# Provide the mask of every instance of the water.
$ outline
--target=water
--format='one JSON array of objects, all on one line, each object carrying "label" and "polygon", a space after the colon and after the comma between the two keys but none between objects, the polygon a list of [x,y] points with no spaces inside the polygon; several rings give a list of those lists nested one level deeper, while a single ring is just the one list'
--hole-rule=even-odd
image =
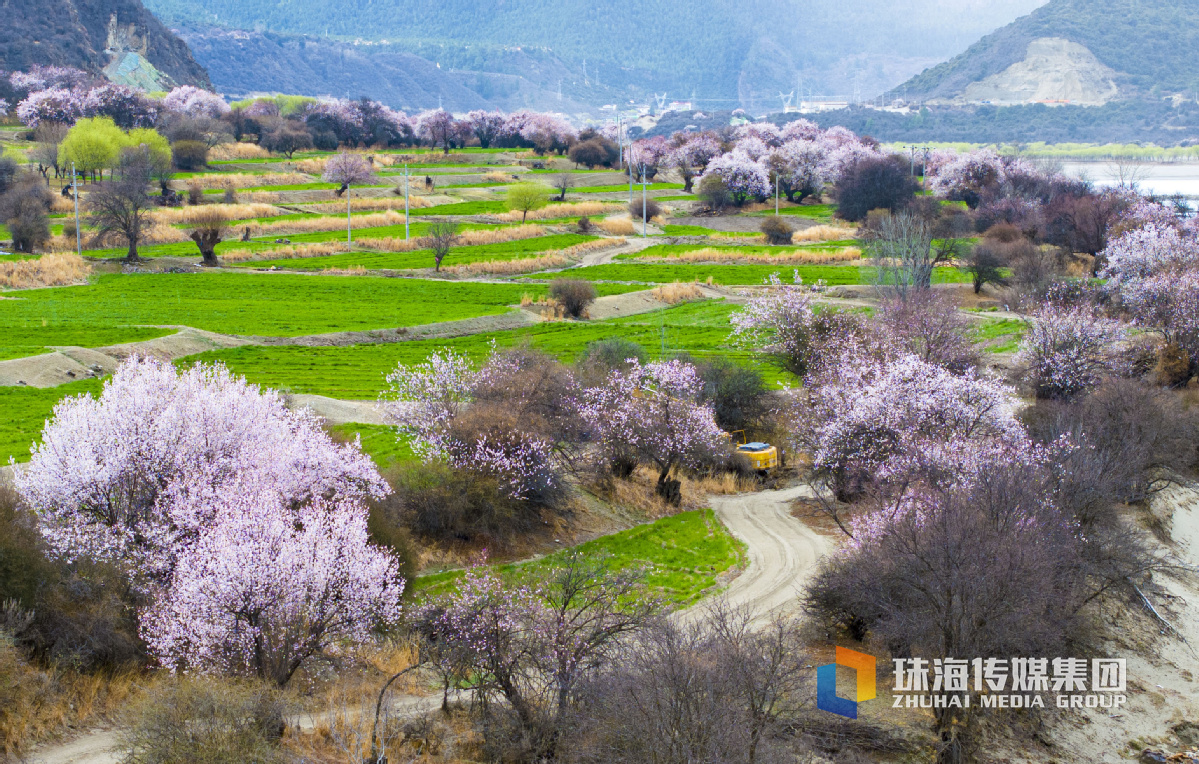
[{"label": "water", "polygon": [[[1189,200],[1193,209],[1199,201],[1199,163],[1186,162],[1170,163],[1147,163],[1125,165],[1125,175],[1131,169],[1139,191],[1145,195],[1168,196],[1180,194]],[[1092,162],[1064,162],[1062,168],[1065,175],[1088,180],[1100,187],[1112,187],[1119,184],[1119,167],[1114,163]]]}]

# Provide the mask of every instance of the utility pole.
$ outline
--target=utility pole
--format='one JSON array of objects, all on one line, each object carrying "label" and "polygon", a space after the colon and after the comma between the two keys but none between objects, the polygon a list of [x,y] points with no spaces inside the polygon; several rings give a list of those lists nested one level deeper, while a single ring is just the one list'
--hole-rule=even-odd
[{"label": "utility pole", "polygon": [[624,148],[623,137],[623,124],[622,126],[623,116],[618,115],[617,125],[618,141],[618,170],[623,169],[623,152]]},{"label": "utility pole", "polygon": [[79,229],[80,224],[79,213],[79,200],[76,171],[74,162],[72,162],[72,188],[74,199],[75,225],[75,231],[77,247],[77,255],[81,257],[81,233]]},{"label": "utility pole", "polygon": [[780,213],[779,212],[780,178],[779,174],[776,171],[775,175],[776,187],[776,207],[775,216],[778,217]]},{"label": "utility pole", "polygon": [[643,238],[647,236],[647,197],[646,174],[646,167],[643,162],[641,166],[642,175],[643,197]]},{"label": "utility pole", "polygon": [[346,186],[347,214],[347,244],[352,244],[352,229],[351,206],[351,193],[350,186],[348,183]]},{"label": "utility pole", "polygon": [[626,164],[629,177],[629,205],[631,206],[633,202],[634,169],[631,142],[630,143],[627,148],[629,153],[628,160]]},{"label": "utility pole", "polygon": [[404,179],[405,205],[405,239],[408,240],[410,235],[409,219],[410,215],[409,198],[409,171],[407,162],[404,167],[405,174]]}]

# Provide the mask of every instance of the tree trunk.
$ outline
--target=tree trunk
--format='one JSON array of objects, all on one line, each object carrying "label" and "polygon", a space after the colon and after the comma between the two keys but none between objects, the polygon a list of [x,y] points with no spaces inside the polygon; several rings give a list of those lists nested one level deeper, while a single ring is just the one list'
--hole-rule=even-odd
[{"label": "tree trunk", "polygon": [[137,262],[139,258],[137,250],[137,239],[130,239],[129,243],[127,255],[125,259],[130,262]]},{"label": "tree trunk", "polygon": [[681,481],[668,479],[671,467],[667,466],[664,470],[660,471],[656,492],[663,500],[672,505],[677,506],[681,505]]}]

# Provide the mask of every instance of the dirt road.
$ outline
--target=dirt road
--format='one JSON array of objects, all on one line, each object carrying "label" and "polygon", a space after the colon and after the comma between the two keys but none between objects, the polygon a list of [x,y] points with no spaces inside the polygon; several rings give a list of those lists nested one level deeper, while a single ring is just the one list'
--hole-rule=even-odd
[{"label": "dirt road", "polygon": [[[819,535],[790,513],[791,502],[810,493],[810,488],[803,486],[790,489],[712,498],[713,509],[731,533],[746,544],[748,563],[746,568],[726,589],[723,596],[732,605],[749,608],[756,613],[757,620],[762,621],[775,612],[794,608],[803,585],[812,574],[819,559],[829,552],[832,546],[828,539]],[[702,604],[687,611],[686,616],[693,617],[702,612]]]}]

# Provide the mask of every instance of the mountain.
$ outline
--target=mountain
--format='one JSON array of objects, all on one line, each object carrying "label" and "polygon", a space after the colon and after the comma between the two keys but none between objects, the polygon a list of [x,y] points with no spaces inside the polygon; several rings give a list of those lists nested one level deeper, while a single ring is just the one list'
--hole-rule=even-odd
[{"label": "mountain", "polygon": [[1189,0],[1052,0],[1047,4],[988,35],[951,60],[927,70],[891,92],[895,95],[919,102],[984,103],[1064,102],[1082,105],[1100,105],[1115,101],[1175,95],[1193,99],[1199,94],[1199,3]]},{"label": "mountain", "polygon": [[37,64],[70,66],[98,73],[102,71],[112,80],[158,90],[173,84],[209,85],[208,75],[192,56],[186,45],[174,35],[137,0],[0,0],[0,16],[5,22],[0,28],[0,68],[10,71],[26,70]]},{"label": "mountain", "polygon": [[[706,0],[700,3],[655,0],[425,0],[146,0],[148,7],[172,26],[183,29],[202,63],[220,72],[217,86],[242,91],[271,90],[284,74],[271,54],[278,46],[298,70],[312,69],[328,93],[380,96],[403,54],[425,60],[434,70],[417,83],[397,83],[393,105],[433,106],[433,97],[470,99],[456,88],[472,89],[481,100],[503,107],[547,99],[596,105],[648,99],[652,94],[710,109],[743,107],[759,113],[781,105],[780,93],[871,97],[935,63],[956,54],[987,32],[1042,4],[1045,0]],[[229,33],[236,30],[259,36],[236,44]],[[409,58],[414,77],[425,70]],[[340,72],[337,65],[343,53],[349,64]],[[372,62],[359,66],[355,61],[381,62],[372,76]]]}]

